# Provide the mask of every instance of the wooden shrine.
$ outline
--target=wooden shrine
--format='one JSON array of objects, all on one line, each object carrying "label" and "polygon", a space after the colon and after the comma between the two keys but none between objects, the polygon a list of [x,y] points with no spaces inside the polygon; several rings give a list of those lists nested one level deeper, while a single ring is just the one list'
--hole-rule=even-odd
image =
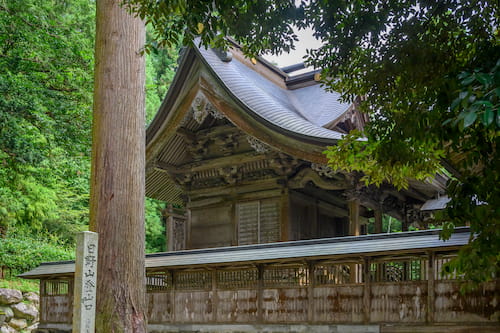
[{"label": "wooden shrine", "polygon": [[[424,229],[432,210],[443,206],[446,177],[438,175],[427,182],[410,181],[409,189],[398,191],[387,183],[380,187],[364,186],[359,175],[330,169],[322,152],[351,130],[365,126],[366,118],[358,112],[356,103],[348,104],[339,101],[339,94],[324,91],[315,79],[315,72],[296,74],[290,68],[280,69],[261,59],[248,60],[235,44],[228,52],[213,49],[193,48],[184,50],[175,78],[157,115],[147,130],[146,157],[146,195],[169,203],[165,212],[169,252],[146,255],[146,271],[149,332],[497,332],[500,315],[499,281],[493,281],[472,292],[461,294],[459,276],[440,274],[441,269],[471,237],[469,228],[458,228],[449,241],[439,240],[439,231],[429,230],[388,234],[382,232],[382,219],[385,214],[401,221],[405,232],[411,224]],[[71,327],[74,262],[44,263],[21,277],[41,279],[41,319],[39,332],[68,332]]]},{"label": "wooden shrine", "polygon": [[316,71],[293,76],[261,59],[254,63],[244,57],[236,46],[229,52],[200,49],[186,49],[175,79],[161,108],[147,131],[147,161],[146,190],[148,196],[186,208],[185,213],[166,212],[168,223],[169,250],[176,250],[230,246],[366,234],[369,219],[375,220],[374,232],[382,232],[382,213],[402,220],[405,231],[410,223],[423,223],[426,215],[419,209],[426,201],[443,193],[446,179],[440,176],[427,183],[412,182],[409,190],[397,191],[390,185],[365,187],[360,182],[360,175],[331,170],[322,152],[350,130],[363,128],[366,118],[356,110],[356,103],[350,104],[339,102],[339,94],[326,92],[315,79]]}]

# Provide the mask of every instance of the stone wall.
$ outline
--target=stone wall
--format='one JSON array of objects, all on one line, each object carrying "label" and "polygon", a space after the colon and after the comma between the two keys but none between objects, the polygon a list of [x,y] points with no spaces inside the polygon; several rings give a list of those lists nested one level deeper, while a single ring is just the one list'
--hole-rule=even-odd
[{"label": "stone wall", "polygon": [[39,315],[39,295],[33,292],[22,293],[21,291],[17,290],[0,288],[0,333],[32,332],[38,327]]}]

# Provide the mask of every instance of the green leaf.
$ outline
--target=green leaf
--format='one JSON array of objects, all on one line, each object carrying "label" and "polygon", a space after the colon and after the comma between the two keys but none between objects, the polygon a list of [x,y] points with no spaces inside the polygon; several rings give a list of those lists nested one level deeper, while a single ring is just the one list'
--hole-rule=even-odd
[{"label": "green leaf", "polygon": [[453,110],[457,108],[457,107],[460,103],[463,100],[459,97],[455,99],[454,99],[451,105],[451,109]]},{"label": "green leaf", "polygon": [[492,77],[488,74],[482,73],[478,73],[477,75],[476,73],[476,78],[482,85],[486,86],[490,85],[492,81]]},{"label": "green leaf", "polygon": [[493,122],[495,114],[491,108],[486,108],[483,114],[482,121],[485,126],[488,126]]},{"label": "green leaf", "polygon": [[464,119],[464,123],[463,124],[464,128],[466,128],[473,124],[474,122],[477,118],[477,113],[473,111],[467,113],[466,114],[463,119]]}]

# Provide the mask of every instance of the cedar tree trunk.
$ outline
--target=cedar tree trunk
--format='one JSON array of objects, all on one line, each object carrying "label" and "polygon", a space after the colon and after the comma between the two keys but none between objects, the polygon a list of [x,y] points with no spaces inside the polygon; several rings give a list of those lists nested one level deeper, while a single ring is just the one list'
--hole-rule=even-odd
[{"label": "cedar tree trunk", "polygon": [[146,332],[145,302],[144,223],[145,122],[144,107],[145,61],[140,52],[145,43],[145,27],[141,20],[130,15],[120,4],[121,0],[97,0],[95,67],[92,161],[90,210],[90,229],[99,233],[99,246],[97,288],[96,333],[123,332]]}]

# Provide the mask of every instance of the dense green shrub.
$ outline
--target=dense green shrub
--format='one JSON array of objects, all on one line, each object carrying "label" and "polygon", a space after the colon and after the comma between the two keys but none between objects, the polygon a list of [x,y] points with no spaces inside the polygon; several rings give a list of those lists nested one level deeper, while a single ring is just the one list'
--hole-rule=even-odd
[{"label": "dense green shrub", "polygon": [[0,265],[8,269],[13,276],[34,268],[43,262],[66,260],[74,259],[74,249],[60,245],[56,239],[48,240],[33,239],[26,236],[12,235],[8,235],[10,236],[0,240]]}]

